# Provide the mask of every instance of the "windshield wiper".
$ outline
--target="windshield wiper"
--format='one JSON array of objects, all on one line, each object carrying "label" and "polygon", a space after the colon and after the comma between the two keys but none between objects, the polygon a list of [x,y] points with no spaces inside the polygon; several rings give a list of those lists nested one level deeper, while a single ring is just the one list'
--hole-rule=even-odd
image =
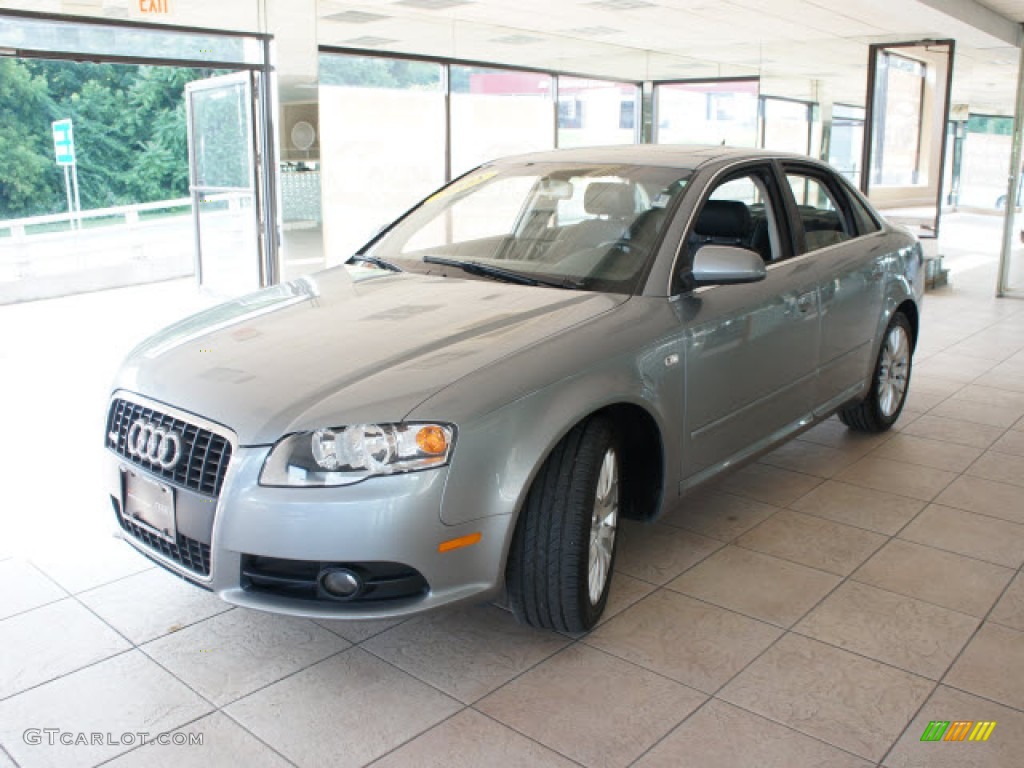
[{"label": "windshield wiper", "polygon": [[569,289],[579,288],[579,284],[567,278],[561,281],[549,280],[531,276],[494,266],[482,264],[478,262],[464,261],[429,255],[423,256],[423,261],[427,263],[458,268],[469,274],[487,277],[511,283],[533,286],[541,286]]},{"label": "windshield wiper", "polygon": [[394,264],[385,260],[375,257],[356,254],[349,259],[347,263],[352,263],[361,262],[368,263],[386,270],[396,272],[403,272],[401,268]]}]

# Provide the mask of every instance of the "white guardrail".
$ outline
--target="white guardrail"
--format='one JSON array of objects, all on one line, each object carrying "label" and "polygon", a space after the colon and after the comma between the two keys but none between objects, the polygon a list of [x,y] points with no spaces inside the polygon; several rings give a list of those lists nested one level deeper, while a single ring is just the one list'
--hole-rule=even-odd
[{"label": "white guardrail", "polygon": [[[148,212],[187,206],[191,209],[192,201],[190,197],[171,200],[157,201],[146,203],[97,209],[91,209],[73,213],[68,212],[17,219],[0,220],[0,231],[8,229],[13,240],[23,240],[29,237],[44,234],[56,234],[52,231],[36,233],[29,232],[26,228],[49,224],[68,223],[69,229],[59,231],[65,233],[73,231],[74,222],[87,219],[108,218],[121,217],[123,226],[133,226],[138,224],[140,220],[139,216],[140,212]],[[208,198],[212,201],[217,198],[228,199],[229,194]],[[119,222],[110,222],[109,225],[117,225]],[[1,245],[4,239],[0,239]]]},{"label": "white guardrail", "polygon": [[[140,213],[157,211],[176,208],[188,207],[191,215],[192,198],[175,199],[96,209],[89,209],[74,213],[68,212],[16,219],[0,220],[0,246],[13,240],[22,241],[29,238],[45,235],[64,234],[77,231],[74,223],[88,219],[121,218],[121,222],[115,221],[80,229],[94,230],[102,226],[117,226],[134,227],[140,223]],[[251,196],[250,192],[231,192],[204,195],[200,202],[204,204],[222,202],[228,202],[228,210],[237,210],[241,198]],[[69,229],[53,230],[45,230],[41,232],[30,232],[27,228],[51,224],[66,223]],[[10,231],[9,237],[3,235],[4,230]],[[185,211],[177,215],[186,215]]]},{"label": "white guardrail", "polygon": [[[195,255],[193,203],[190,197],[136,204],[7,220],[0,220],[0,305],[15,302],[187,276],[195,272]],[[230,239],[237,228],[248,226],[247,216],[239,216],[252,193],[219,192],[205,194],[199,199],[207,234],[219,240]]]}]

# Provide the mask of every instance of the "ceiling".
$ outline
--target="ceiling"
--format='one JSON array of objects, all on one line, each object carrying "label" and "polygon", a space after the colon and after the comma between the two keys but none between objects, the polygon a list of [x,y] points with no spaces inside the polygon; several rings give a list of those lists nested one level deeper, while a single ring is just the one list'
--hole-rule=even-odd
[{"label": "ceiling", "polygon": [[1012,115],[1015,100],[1020,32],[1024,16],[1024,0],[362,0],[172,0],[164,18],[140,17],[138,0],[0,0],[0,6],[55,13],[140,19],[192,26],[272,33],[277,43],[284,87],[315,87],[317,45],[491,62],[630,80],[760,76],[762,94],[863,105],[869,47],[872,43],[951,38],[957,42],[952,101],[978,113]]},{"label": "ceiling", "polygon": [[1018,58],[1019,22],[1024,21],[1024,0],[703,0],[389,0],[374,2],[317,1],[319,43],[325,45],[493,62],[633,80],[696,78],[759,75],[763,94],[863,105],[870,43],[952,38],[957,42],[952,100],[978,113],[1013,114]]}]

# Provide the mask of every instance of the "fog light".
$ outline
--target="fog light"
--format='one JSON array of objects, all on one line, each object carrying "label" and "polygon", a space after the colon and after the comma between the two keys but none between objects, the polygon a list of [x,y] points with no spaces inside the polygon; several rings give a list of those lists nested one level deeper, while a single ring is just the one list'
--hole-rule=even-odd
[{"label": "fog light", "polygon": [[341,598],[349,598],[354,596],[362,589],[362,581],[358,575],[347,569],[338,568],[324,570],[321,574],[319,580],[322,587],[328,594]]}]

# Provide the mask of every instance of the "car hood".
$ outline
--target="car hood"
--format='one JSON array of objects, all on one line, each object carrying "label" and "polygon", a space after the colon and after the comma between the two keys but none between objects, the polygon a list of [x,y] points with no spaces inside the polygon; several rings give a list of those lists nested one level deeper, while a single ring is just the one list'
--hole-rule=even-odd
[{"label": "car hood", "polygon": [[400,420],[421,402],[467,374],[615,308],[629,297],[473,280],[388,273],[375,269],[339,267],[230,301],[180,321],[144,341],[128,355],[113,388],[131,391],[220,423],[235,431],[241,445],[270,444],[286,433],[324,426]]}]

